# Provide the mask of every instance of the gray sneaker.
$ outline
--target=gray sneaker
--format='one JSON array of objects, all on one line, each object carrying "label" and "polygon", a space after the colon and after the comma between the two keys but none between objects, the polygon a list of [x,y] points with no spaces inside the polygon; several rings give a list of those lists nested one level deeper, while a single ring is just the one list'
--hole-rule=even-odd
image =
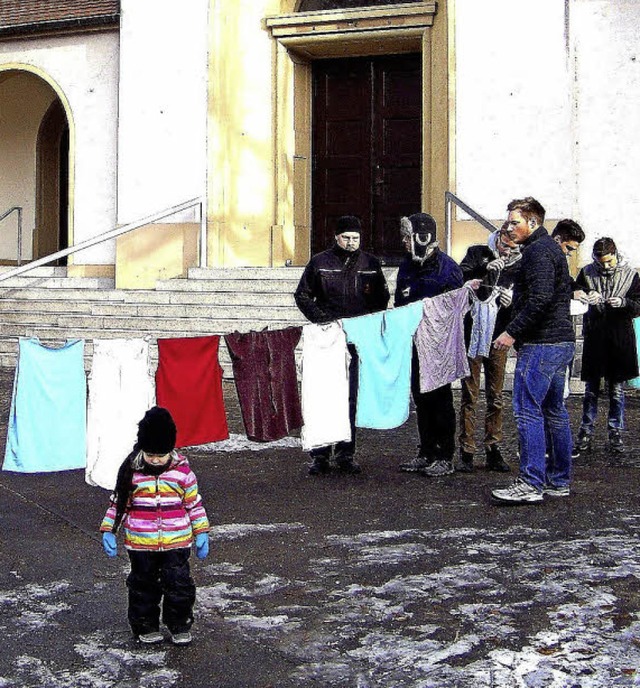
[{"label": "gray sneaker", "polygon": [[432,460],[420,455],[404,463],[399,466],[399,471],[410,472],[418,472],[422,469],[428,467],[432,462]]},{"label": "gray sneaker", "polygon": [[454,473],[454,467],[452,461],[441,459],[437,459],[424,468],[420,470],[420,474],[430,477],[438,477],[448,475]]},{"label": "gray sneaker", "polygon": [[490,494],[498,501],[511,504],[520,504],[540,502],[543,501],[543,493],[527,483],[521,478],[517,478],[512,484],[504,488],[493,490]]},{"label": "gray sneaker", "polygon": [[139,641],[144,644],[156,644],[164,641],[164,636],[158,631],[154,631],[149,633],[141,634],[137,637]]},{"label": "gray sneaker", "polygon": [[188,631],[184,632],[178,633],[171,635],[171,640],[173,644],[178,645],[186,645],[192,643],[192,634]]},{"label": "gray sneaker", "polygon": [[570,496],[570,486],[562,486],[546,485],[543,489],[543,495],[547,496],[556,497],[566,497]]}]

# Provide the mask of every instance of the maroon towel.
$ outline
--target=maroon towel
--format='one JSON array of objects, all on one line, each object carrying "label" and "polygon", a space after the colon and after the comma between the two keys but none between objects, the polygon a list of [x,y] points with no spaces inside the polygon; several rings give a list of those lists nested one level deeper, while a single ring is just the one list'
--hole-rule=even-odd
[{"label": "maroon towel", "polygon": [[202,337],[167,339],[158,339],[159,362],[156,377],[156,396],[157,404],[168,409],[174,418],[177,428],[177,447],[205,444],[229,438],[222,388],[222,371],[218,359],[219,335]]},{"label": "maroon towel", "polygon": [[303,425],[295,362],[294,350],[299,341],[302,327],[291,327],[279,330],[229,334],[224,337],[231,356],[236,386],[247,436],[254,441],[273,441],[283,438]]}]

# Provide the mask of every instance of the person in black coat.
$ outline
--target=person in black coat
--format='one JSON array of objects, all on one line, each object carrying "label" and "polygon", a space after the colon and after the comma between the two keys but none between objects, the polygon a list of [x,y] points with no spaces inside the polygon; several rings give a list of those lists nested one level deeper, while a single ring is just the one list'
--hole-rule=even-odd
[{"label": "person in black coat", "polygon": [[[425,213],[416,213],[408,217],[401,217],[400,228],[403,244],[407,253],[398,270],[394,303],[396,307],[436,296],[463,286],[462,271],[455,261],[439,249],[437,238],[437,224],[433,217]],[[420,392],[419,365],[417,351],[414,344],[412,358],[411,381],[412,394],[416,408],[418,431],[420,442],[417,457],[400,464],[400,471],[417,472],[429,477],[440,477],[454,472],[453,461],[455,449],[455,438],[456,422],[451,385],[447,384],[429,392]]]},{"label": "person in black coat", "polygon": [[574,452],[574,457],[591,448],[593,434],[602,379],[607,384],[609,398],[608,429],[610,450],[620,453],[624,448],[621,432],[624,428],[624,412],[625,404],[623,382],[638,376],[638,356],[632,318],[640,316],[640,279],[635,269],[631,268],[620,255],[613,239],[607,237],[596,240],[592,251],[593,262],[582,268],[576,280],[577,284],[588,295],[589,309],[583,317],[583,333],[584,339],[581,378],[585,383],[585,393],[583,399],[583,414]]},{"label": "person in black coat", "polygon": [[[473,460],[475,449],[476,408],[480,391],[481,371],[484,370],[486,403],[484,442],[486,457],[486,466],[488,470],[507,472],[511,469],[503,458],[499,444],[502,438],[503,402],[503,389],[508,351],[491,348],[488,356],[469,357],[470,375],[462,380],[460,418],[460,462],[456,469],[466,473],[474,471]],[[503,332],[511,317],[512,290],[521,255],[519,248],[508,238],[506,222],[501,229],[491,233],[487,244],[470,245],[460,265],[465,282],[476,279],[479,283],[475,292],[479,301],[494,301],[498,308],[492,340]],[[465,339],[468,347],[470,339],[473,322],[471,311],[465,318]]]},{"label": "person in black coat", "polygon": [[[378,259],[360,249],[361,223],[356,216],[343,216],[337,219],[335,234],[335,243],[331,248],[313,256],[304,271],[294,295],[298,309],[313,323],[323,324],[345,317],[353,317],[387,309],[390,295],[385,277]],[[351,427],[351,441],[313,449],[310,453],[312,460],[309,472],[312,476],[329,471],[332,452],[338,468],[347,473],[360,473],[360,466],[354,461],[355,445],[355,421],[358,386],[358,356],[355,346],[348,344],[351,360],[349,370],[349,407]]]}]

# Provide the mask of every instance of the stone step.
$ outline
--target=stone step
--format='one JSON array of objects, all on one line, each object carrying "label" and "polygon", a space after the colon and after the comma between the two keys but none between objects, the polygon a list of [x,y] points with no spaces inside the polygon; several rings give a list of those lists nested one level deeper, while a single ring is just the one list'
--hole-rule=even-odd
[{"label": "stone step", "polygon": [[288,293],[293,294],[299,283],[299,279],[282,279],[278,280],[260,279],[241,279],[233,278],[211,280],[213,279],[183,279],[161,280],[156,283],[156,290],[164,291],[221,292],[241,292],[245,290],[249,290],[255,293]]},{"label": "stone step", "polygon": [[[44,277],[67,277],[67,266],[41,266],[32,269],[20,276],[29,277],[35,277],[39,278]],[[17,267],[16,266],[2,265],[0,268],[0,275],[4,274],[13,270]]]},{"label": "stone step", "polygon": [[[38,337],[44,340],[64,340],[68,338],[91,339],[98,338],[130,338],[150,336],[154,338],[167,338],[205,336],[213,334],[226,334],[236,331],[245,332],[267,328],[278,329],[293,325],[299,325],[304,323],[292,323],[288,321],[236,321],[197,319],[200,329],[187,319],[126,319],[107,319],[108,326],[103,325],[103,318],[85,318],[84,327],[79,324],[78,319],[74,320],[72,316],[68,316],[67,321],[58,325],[46,324],[36,324],[20,322],[14,323],[0,322],[0,337]],[[152,328],[150,320],[154,320]],[[180,327],[184,325],[188,325],[184,329]]]},{"label": "stone step", "polygon": [[255,305],[182,304],[174,304],[73,301],[41,300],[36,301],[4,300],[0,299],[0,311],[5,322],[16,322],[20,321],[34,323],[46,322],[53,319],[56,315],[81,314],[89,316],[127,317],[190,318],[230,319],[239,320],[247,319],[286,320],[299,321],[302,316],[295,305],[275,306],[269,302],[261,306]]},{"label": "stone step", "polygon": [[61,276],[47,277],[30,277],[28,275],[9,278],[0,282],[0,290],[15,288],[32,287],[37,286],[41,287],[45,286],[50,289],[70,288],[79,289],[113,289],[116,281],[112,278],[70,277]]}]

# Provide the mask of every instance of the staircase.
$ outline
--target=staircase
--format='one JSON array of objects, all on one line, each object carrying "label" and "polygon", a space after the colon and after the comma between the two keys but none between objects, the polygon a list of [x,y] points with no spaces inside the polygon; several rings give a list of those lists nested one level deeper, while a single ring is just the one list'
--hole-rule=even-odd
[{"label": "staircase", "polygon": [[[308,322],[296,307],[293,297],[303,268],[258,268],[190,269],[187,278],[159,281],[154,290],[115,290],[113,279],[67,277],[65,267],[39,267],[26,274],[0,283],[0,367],[15,367],[19,337],[37,337],[46,345],[59,345],[67,339],[85,339],[85,368],[90,370],[93,339],[149,337],[153,368],[157,363],[157,339],[218,334],[302,325]],[[219,356],[225,377],[232,377],[231,364],[226,347],[222,342]],[[386,273],[392,289],[394,285],[395,269],[389,268]]]}]

